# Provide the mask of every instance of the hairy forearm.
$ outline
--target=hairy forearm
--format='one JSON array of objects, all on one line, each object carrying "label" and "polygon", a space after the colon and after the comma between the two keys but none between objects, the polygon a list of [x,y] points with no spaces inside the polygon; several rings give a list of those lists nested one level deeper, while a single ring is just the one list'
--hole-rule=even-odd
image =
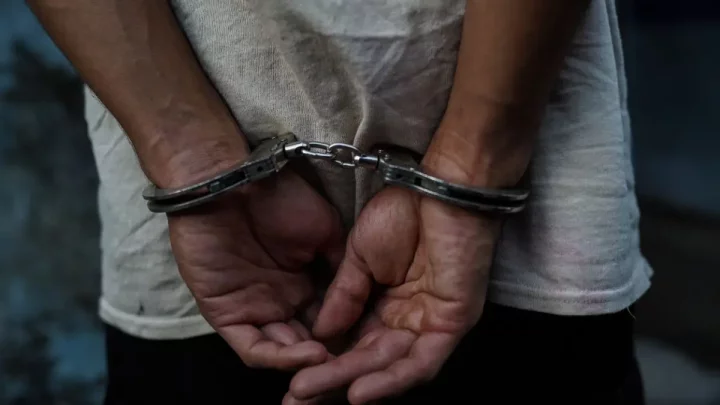
[{"label": "hairy forearm", "polygon": [[48,32],[92,89],[118,120],[128,134],[145,172],[151,180],[163,187],[181,186],[204,177],[228,166],[247,155],[247,146],[234,119],[222,99],[204,74],[176,20],[167,0],[28,0],[30,5]]},{"label": "hairy forearm", "polygon": [[568,48],[589,4],[590,0],[468,0],[453,88],[444,118],[431,144],[423,164],[430,171],[444,178],[477,186],[506,187],[515,185],[524,174],[531,156],[534,139],[550,94]]}]

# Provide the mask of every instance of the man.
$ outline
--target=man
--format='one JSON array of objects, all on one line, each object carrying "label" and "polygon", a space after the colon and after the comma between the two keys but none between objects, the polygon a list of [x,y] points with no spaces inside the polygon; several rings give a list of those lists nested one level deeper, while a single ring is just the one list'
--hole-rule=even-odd
[{"label": "man", "polygon": [[[169,403],[318,403],[346,397],[353,405],[391,398],[389,403],[505,403],[521,400],[584,403],[642,403],[642,393],[633,353],[631,305],[647,290],[651,271],[639,251],[623,63],[614,4],[612,0],[445,0],[353,1],[347,0],[259,1],[32,0],[34,11],[89,85],[86,116],[99,170],[104,279],[100,313],[107,326],[109,382],[106,404]],[[243,187],[196,208],[164,216],[149,213],[140,195],[148,180],[164,189],[196,184],[244,161],[252,148],[262,140],[290,131],[304,141],[345,142],[368,152],[380,146],[422,155],[422,170],[449,182],[493,189],[529,184],[532,199],[524,213],[507,219],[470,211],[397,187],[374,188],[371,174],[313,161],[313,167],[285,168],[275,177]]]}]

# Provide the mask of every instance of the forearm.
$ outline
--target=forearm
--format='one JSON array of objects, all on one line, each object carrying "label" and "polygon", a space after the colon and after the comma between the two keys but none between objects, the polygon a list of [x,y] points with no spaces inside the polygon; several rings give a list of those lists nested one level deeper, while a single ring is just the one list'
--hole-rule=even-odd
[{"label": "forearm", "polygon": [[468,0],[458,60],[453,87],[445,115],[423,162],[426,168],[437,175],[450,180],[478,186],[497,187],[515,186],[525,172],[530,159],[535,137],[546,105],[568,47],[588,7],[589,0]]},{"label": "forearm", "polygon": [[204,74],[176,20],[168,1],[126,0],[30,0],[28,2],[46,29],[81,75],[121,124],[131,140],[145,172],[152,181],[163,187],[181,186],[227,167],[247,155],[247,146],[234,119],[222,99]]}]

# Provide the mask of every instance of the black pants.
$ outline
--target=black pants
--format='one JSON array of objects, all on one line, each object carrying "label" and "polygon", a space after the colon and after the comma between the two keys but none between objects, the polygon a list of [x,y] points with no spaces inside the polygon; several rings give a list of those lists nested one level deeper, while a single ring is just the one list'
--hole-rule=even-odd
[{"label": "black pants", "polygon": [[[465,338],[434,382],[387,402],[394,405],[417,404],[501,404],[528,403],[609,404],[643,404],[642,383],[634,354],[633,335],[633,317],[628,310],[608,315],[585,317],[563,317],[487,304],[483,319]],[[182,340],[152,341],[135,338],[107,326],[108,386],[105,405],[169,404],[235,405],[250,404],[280,404],[292,374],[268,370],[248,369],[219,336],[212,335]]]}]

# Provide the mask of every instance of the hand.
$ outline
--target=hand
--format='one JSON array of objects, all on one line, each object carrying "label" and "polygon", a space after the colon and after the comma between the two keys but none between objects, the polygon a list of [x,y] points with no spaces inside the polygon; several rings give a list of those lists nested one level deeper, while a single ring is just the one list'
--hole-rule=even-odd
[{"label": "hand", "polygon": [[363,210],[348,239],[345,257],[328,291],[313,330],[316,336],[323,338],[343,334],[361,317],[375,283],[386,287],[360,328],[357,342],[349,351],[323,364],[304,369],[294,377],[284,404],[295,404],[349,386],[348,399],[352,404],[361,404],[398,394],[435,376],[461,339],[480,318],[484,303],[489,269],[499,226],[497,222],[404,189],[388,188],[376,195]]},{"label": "hand", "polygon": [[313,340],[303,322],[309,325],[308,313],[314,300],[321,295],[313,279],[320,274],[310,274],[309,265],[318,257],[324,257],[334,270],[344,254],[344,235],[337,212],[300,177],[286,168],[279,175],[251,185],[191,211],[168,216],[171,243],[180,272],[197,301],[200,311],[212,326],[231,346],[248,366],[290,369],[321,363],[327,359],[328,353],[323,345]]}]

